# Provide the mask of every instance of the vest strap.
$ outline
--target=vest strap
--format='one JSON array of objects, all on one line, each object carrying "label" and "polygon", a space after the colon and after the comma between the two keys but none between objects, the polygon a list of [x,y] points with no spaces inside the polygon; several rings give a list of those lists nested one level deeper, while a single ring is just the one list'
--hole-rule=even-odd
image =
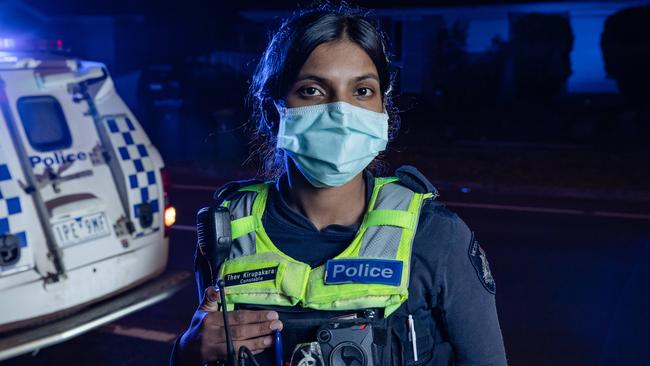
[{"label": "vest strap", "polygon": [[366,221],[366,226],[394,226],[406,229],[412,229],[415,227],[417,220],[417,215],[412,212],[398,210],[382,209],[378,209],[369,212]]},{"label": "vest strap", "polygon": [[242,187],[237,191],[244,192],[242,191],[258,192],[258,193],[266,189],[266,187],[270,182],[263,182],[265,183],[260,183]]},{"label": "vest strap", "polygon": [[242,236],[255,231],[257,229],[257,225],[258,221],[253,215],[250,215],[231,221],[232,241]]},{"label": "vest strap", "polygon": [[368,203],[368,207],[371,211],[372,210],[374,209],[376,204],[380,189],[385,185],[394,182],[398,181],[398,179],[394,177],[379,177],[374,179],[375,188],[372,193],[370,199]]}]

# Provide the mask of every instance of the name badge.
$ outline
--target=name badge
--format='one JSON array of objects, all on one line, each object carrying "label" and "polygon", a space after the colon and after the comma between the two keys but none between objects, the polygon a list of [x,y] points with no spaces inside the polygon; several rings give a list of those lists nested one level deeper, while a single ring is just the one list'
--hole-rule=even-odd
[{"label": "name badge", "polygon": [[226,287],[245,284],[254,283],[270,280],[275,280],[277,276],[277,272],[278,266],[274,267],[271,267],[239,272],[227,274],[224,277]]},{"label": "name badge", "polygon": [[337,260],[328,260],[326,264],[325,284],[341,284],[350,283],[381,284],[395,286],[399,286],[401,281],[403,262],[398,260],[368,259],[339,259]]}]

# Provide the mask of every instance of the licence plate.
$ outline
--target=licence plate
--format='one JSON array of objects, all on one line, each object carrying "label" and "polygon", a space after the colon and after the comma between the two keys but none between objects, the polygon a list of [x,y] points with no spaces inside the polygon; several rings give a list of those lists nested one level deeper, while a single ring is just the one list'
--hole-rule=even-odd
[{"label": "licence plate", "polygon": [[57,239],[59,246],[67,246],[81,243],[109,235],[110,235],[110,229],[104,213],[98,213],[96,214],[86,215],[72,219],[53,225],[55,235]]}]

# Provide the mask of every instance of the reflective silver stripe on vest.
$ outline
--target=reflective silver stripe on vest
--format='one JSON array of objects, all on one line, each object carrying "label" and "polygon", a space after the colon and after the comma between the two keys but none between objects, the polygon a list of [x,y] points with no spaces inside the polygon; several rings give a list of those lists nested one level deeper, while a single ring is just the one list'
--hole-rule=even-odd
[{"label": "reflective silver stripe on vest", "polygon": [[[397,254],[403,229],[399,227],[389,226],[370,226],[364,235],[359,253],[360,257],[395,259]],[[414,195],[414,192],[396,182],[386,184],[380,188],[375,205],[372,209],[385,209],[406,211]]]},{"label": "reflective silver stripe on vest", "polygon": [[[245,191],[239,197],[231,201],[229,208],[232,220],[238,219],[246,216],[251,215],[254,201],[258,194],[257,192]],[[256,232],[251,232],[234,240],[231,249],[229,257],[231,259],[241,256],[254,254],[256,251]]]}]

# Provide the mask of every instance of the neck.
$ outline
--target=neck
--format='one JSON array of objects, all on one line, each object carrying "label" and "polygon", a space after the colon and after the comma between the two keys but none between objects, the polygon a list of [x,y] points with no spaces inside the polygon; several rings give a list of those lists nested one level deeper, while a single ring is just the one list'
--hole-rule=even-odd
[{"label": "neck", "polygon": [[311,185],[291,162],[288,166],[288,191],[282,193],[286,200],[289,207],[302,214],[310,220],[319,231],[328,226],[334,224],[348,226],[360,223],[365,212],[366,183],[361,172],[349,182],[339,187],[317,188]]}]

